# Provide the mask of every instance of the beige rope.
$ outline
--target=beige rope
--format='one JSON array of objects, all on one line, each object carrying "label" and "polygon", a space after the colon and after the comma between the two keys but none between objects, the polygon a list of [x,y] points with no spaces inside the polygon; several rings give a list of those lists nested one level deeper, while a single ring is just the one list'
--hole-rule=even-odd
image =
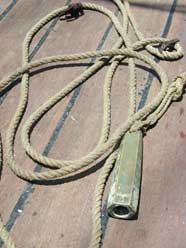
[{"label": "beige rope", "polygon": [[8,232],[4,226],[2,221],[1,220],[0,218],[0,236],[3,242],[5,243],[8,248],[14,248],[16,247],[10,236]]},{"label": "beige rope", "polygon": [[[92,236],[90,244],[90,248],[96,248],[100,246],[102,237],[101,220],[102,197],[104,190],[106,180],[114,164],[117,154],[116,146],[127,131],[133,131],[141,129],[145,130],[156,122],[162,116],[169,106],[171,102],[178,99],[182,94],[184,90],[186,82],[186,73],[181,74],[170,84],[166,72],[151,58],[141,52],[142,49],[157,57],[166,60],[174,60],[183,57],[183,50],[178,42],[174,51],[161,51],[153,45],[160,45],[169,39],[159,38],[144,38],[140,32],[130,11],[129,4],[120,0],[114,0],[122,16],[122,24],[119,20],[111,11],[99,5],[87,3],[82,4],[84,10],[98,11],[109,18],[117,32],[119,37],[112,49],[99,51],[94,51],[77,54],[73,54],[52,56],[29,62],[29,55],[30,45],[33,38],[41,28],[53,19],[64,14],[68,8],[68,6],[63,7],[52,12],[40,20],[27,34],[23,43],[23,62],[21,67],[3,79],[0,83],[0,93],[17,77],[21,77],[21,92],[19,103],[16,111],[11,121],[7,131],[5,146],[6,158],[10,169],[19,177],[25,180],[34,182],[35,181],[56,179],[77,171],[82,169],[101,157],[107,157],[106,162],[101,171],[95,191],[93,211],[93,225]],[[78,86],[84,82],[110,61],[111,63],[105,77],[103,99],[104,99],[103,118],[101,135],[97,145],[90,153],[79,159],[72,161],[59,160],[42,155],[34,148],[30,142],[30,138],[32,129],[47,111],[51,109],[55,104],[61,100]],[[42,105],[33,113],[32,113],[24,124],[21,133],[21,139],[23,147],[30,158],[40,163],[49,167],[46,171],[36,172],[23,168],[15,162],[14,151],[14,145],[17,130],[25,112],[28,100],[29,90],[29,71],[39,66],[57,62],[87,59],[93,57],[102,58],[93,65],[87,69],[78,77],[71,82]],[[117,68],[124,59],[128,59],[129,69],[129,111],[128,118],[110,137],[111,111],[111,96],[112,81]],[[155,98],[147,105],[136,112],[136,102],[137,80],[135,65],[136,60],[142,61],[148,65],[156,72],[161,83],[161,89]],[[7,247],[15,247],[3,225],[0,222],[0,235]],[[133,29],[137,38],[137,42],[133,44],[130,40],[128,32],[129,26]]]},{"label": "beige rope", "polygon": [[[4,228],[3,221],[1,215],[0,216],[0,236],[1,240],[5,243],[8,248],[15,248],[15,245],[10,236],[8,232],[5,227]],[[2,162],[3,159],[2,146],[1,140],[2,142],[1,138],[1,134],[0,136],[0,175],[1,173],[3,160]]]}]

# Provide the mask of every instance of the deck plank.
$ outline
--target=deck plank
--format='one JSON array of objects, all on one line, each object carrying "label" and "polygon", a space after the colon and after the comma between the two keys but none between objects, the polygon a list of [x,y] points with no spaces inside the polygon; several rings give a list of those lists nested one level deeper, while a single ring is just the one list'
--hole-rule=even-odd
[{"label": "deck plank", "polygon": [[[185,214],[184,207],[186,200],[184,193],[185,179],[185,166],[184,162],[185,146],[185,116],[184,107],[186,103],[185,97],[181,102],[173,104],[170,109],[154,129],[149,132],[144,140],[144,159],[142,189],[139,217],[137,221],[122,221],[109,219],[103,248],[119,247],[184,247],[185,241]],[[89,171],[83,175],[63,180],[59,185],[35,186],[21,215],[17,220],[12,230],[12,234],[18,246],[31,248],[36,247],[56,247],[88,247],[91,230],[91,215],[92,197],[97,177],[99,173],[97,165],[94,172]],[[102,86],[106,69],[104,69],[89,80],[87,84],[82,88],[80,95],[49,155],[56,158],[74,159],[80,157],[93,149],[98,141],[101,127],[102,107]],[[108,24],[108,20],[100,16],[89,13],[76,22],[66,23],[58,23],[36,56],[37,58],[52,54],[89,50],[95,50]],[[50,1],[44,1],[36,10],[37,1],[30,3],[21,1],[14,10],[13,20],[4,22],[0,29],[5,32],[6,27],[10,27],[15,22],[15,27],[8,30],[8,36],[2,35],[10,41],[10,48],[4,43],[0,45],[3,49],[1,77],[18,66],[21,60],[21,42],[26,31],[42,16],[61,4],[61,1],[55,1],[56,6]],[[31,81],[31,90],[30,102],[25,118],[44,101],[77,75],[84,70],[84,66],[75,68],[56,69],[34,76]],[[118,71],[113,83],[112,101],[113,105],[113,116],[112,131],[127,118],[127,68],[121,67]],[[0,185],[1,189],[0,196],[2,204],[0,210],[5,221],[7,221],[11,211],[26,183],[15,177],[5,166]],[[58,104],[37,126],[32,136],[32,141],[36,148],[41,151],[48,141],[68,102],[69,98]],[[133,10],[139,24],[146,36],[160,35],[169,12],[139,8],[134,5]],[[14,111],[13,106],[17,104],[19,93],[19,86],[17,86],[8,95],[1,107],[0,113],[4,121],[0,123],[4,139],[4,132]],[[185,21],[185,14],[181,12],[176,12],[173,21],[169,36],[181,38],[182,46],[186,49],[185,25],[179,25]],[[180,61],[169,63],[162,62],[162,64],[172,77],[185,70],[186,60],[185,58]],[[20,146],[20,141],[16,142],[16,157],[19,163],[32,169],[35,164],[27,160]],[[110,33],[103,48],[111,47],[116,37],[115,32]],[[149,96],[153,96],[159,89],[159,85],[155,79]],[[140,93],[147,78],[140,70]],[[114,9],[113,5],[108,1],[99,1],[104,5]],[[21,32],[21,36],[13,31],[16,26]],[[178,1],[178,6],[185,3],[182,1]],[[21,20],[16,21],[21,12]],[[165,0],[161,4],[170,3]],[[30,5],[29,12],[25,11]],[[99,26],[95,34],[95,27]],[[23,23],[24,17],[28,20]],[[41,37],[42,32],[35,41]],[[157,1],[151,2],[158,5]],[[145,20],[151,19],[151,23]],[[81,30],[81,37],[78,30]],[[16,49],[10,49],[16,46]]]},{"label": "deck plank", "polygon": [[[99,14],[97,17],[98,24],[102,19],[102,23],[95,39],[91,41],[91,34],[95,28],[91,25],[93,16],[92,14],[89,19],[86,15],[83,24],[83,22],[79,20],[75,23],[71,22],[72,23],[59,22],[55,29],[55,32],[52,32],[49,37],[36,55],[37,58],[56,53],[68,53],[75,52],[79,46],[83,47],[84,42],[90,46],[86,49],[95,50],[102,36],[108,21],[105,17],[104,20]],[[30,92],[30,98],[27,112],[23,121],[39,106],[47,100],[51,96],[57,92],[69,82],[82,72],[87,65],[83,65],[74,69],[68,68],[62,69],[58,68],[36,76],[31,79]],[[35,130],[33,136],[33,142],[36,146],[38,150],[42,151],[46,145],[52,134],[55,127],[64,111],[66,106],[70,99],[69,95],[65,100],[61,102],[49,112],[47,117],[42,120]],[[2,208],[3,210],[7,206],[6,214],[10,213],[19,195],[21,190],[25,184],[25,182],[17,178],[5,167],[2,177],[1,184],[2,189],[1,193],[3,201]],[[17,105],[19,97],[19,86],[17,86],[9,93],[1,107],[1,116],[3,116],[1,123],[1,127],[3,139],[4,141],[5,132],[8,125]],[[2,67],[1,74],[5,75],[13,69],[11,67],[15,68],[20,65],[21,49],[21,40],[19,44],[19,49],[13,49],[13,44],[9,47],[12,47],[13,55],[6,55],[6,47],[1,48],[3,52],[2,59],[6,58],[8,62],[10,59],[10,64],[6,62]],[[26,164],[27,167],[34,168],[34,163],[27,159],[21,148],[20,139],[17,139],[16,148],[16,155],[20,164]],[[7,198],[7,190],[6,186],[8,181],[10,181],[9,192],[15,192],[7,204],[6,200]],[[82,36],[86,36],[87,40],[82,41],[77,44],[77,37],[79,37],[79,32],[76,25],[80,26],[81,34]],[[17,34],[9,31],[11,38],[17,39]],[[36,22],[33,18],[33,22],[31,25],[28,21],[28,26],[25,32]],[[23,14],[24,12],[21,7],[25,10],[25,6],[20,4],[20,10]],[[4,216],[6,221],[8,217],[3,211],[2,215]],[[69,39],[64,39],[61,34],[63,32],[64,37],[69,36]],[[48,7],[47,1],[44,6],[42,6],[43,9]],[[44,12],[48,12],[54,9],[54,5],[52,8]],[[71,26],[70,30],[72,30],[69,35],[69,25]],[[16,60],[13,61],[12,56],[15,56]],[[41,17],[41,13],[40,16],[34,19],[38,19]],[[43,93],[38,95],[38,92],[42,92]],[[6,45],[1,43],[2,47]],[[27,15],[25,12],[25,19]],[[15,184],[17,190],[15,191]],[[59,6],[62,6],[61,2]],[[86,27],[84,23],[87,23]]]}]

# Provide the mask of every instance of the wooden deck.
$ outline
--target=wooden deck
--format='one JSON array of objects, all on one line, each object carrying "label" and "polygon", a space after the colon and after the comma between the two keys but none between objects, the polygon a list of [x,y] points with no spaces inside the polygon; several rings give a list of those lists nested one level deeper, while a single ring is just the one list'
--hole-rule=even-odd
[{"label": "wooden deck", "polygon": [[[186,144],[186,97],[184,96],[181,102],[173,103],[156,127],[147,133],[144,140],[144,157],[141,199],[138,219],[133,221],[124,221],[112,219],[107,217],[105,201],[103,212],[104,240],[103,248],[152,248],[184,248],[186,243]],[[100,166],[94,166],[84,173],[62,180],[51,185],[33,185],[18,178],[7,168],[5,162],[0,183],[0,212],[7,227],[16,243],[18,248],[44,248],[48,247],[81,248],[87,248],[89,243],[91,230],[91,214],[92,198]],[[105,71],[105,68],[89,80],[87,84],[79,88],[63,101],[58,104],[39,122],[32,135],[32,142],[37,149],[45,154],[55,158],[76,159],[89,152],[95,146],[100,134],[102,111],[102,88]],[[87,12],[84,16],[73,22],[52,22],[40,32],[34,40],[32,48],[31,57],[40,58],[50,55],[108,48],[115,42],[116,36],[108,19],[97,13]],[[38,20],[49,12],[71,2],[70,0],[41,1],[35,0],[26,1],[22,0],[0,0],[0,78],[14,70],[21,65],[21,56],[22,42],[26,33]],[[131,6],[139,26],[146,37],[161,36],[180,39],[182,45],[186,51],[186,4],[184,0],[131,0]],[[59,66],[55,69],[34,75],[31,80],[29,103],[23,122],[34,110],[75,77],[94,61],[88,61],[75,67]],[[113,114],[112,131],[126,119],[128,95],[127,90],[127,69],[123,65],[118,71],[113,83],[112,102]],[[19,97],[19,85],[15,85],[6,97],[0,98],[0,129],[4,141],[6,129],[16,108]],[[160,89],[156,79],[149,77],[148,72],[139,71],[139,102],[144,103],[148,94],[150,98]],[[161,62],[164,67],[172,78],[186,69],[186,56],[183,59],[175,62]],[[21,148],[21,144],[19,134],[16,143],[16,160],[24,167],[34,169],[38,165],[27,159]],[[115,7],[110,0],[88,0],[91,2],[98,3],[114,11]]]}]

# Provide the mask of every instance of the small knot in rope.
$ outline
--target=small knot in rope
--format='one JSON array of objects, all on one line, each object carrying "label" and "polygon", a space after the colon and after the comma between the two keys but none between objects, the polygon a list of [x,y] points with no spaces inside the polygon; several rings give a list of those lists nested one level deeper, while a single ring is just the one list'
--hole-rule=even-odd
[{"label": "small knot in rope", "polygon": [[182,73],[184,74],[180,74],[179,77],[178,75],[170,87],[171,89],[171,91],[172,89],[174,93],[173,94],[172,100],[175,101],[179,100],[182,96],[185,91],[186,83],[186,73]]}]

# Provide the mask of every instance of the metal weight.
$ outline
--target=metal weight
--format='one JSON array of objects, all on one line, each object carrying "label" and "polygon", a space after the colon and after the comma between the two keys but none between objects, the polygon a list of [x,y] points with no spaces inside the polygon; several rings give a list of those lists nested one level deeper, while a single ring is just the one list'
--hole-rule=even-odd
[{"label": "metal weight", "polygon": [[111,187],[108,199],[108,203],[107,207],[109,215],[115,218],[125,219],[129,219],[136,215],[138,208],[139,196],[140,192],[142,163],[143,147],[143,135],[141,131],[131,132],[133,133],[128,132],[124,137],[120,145],[118,156],[114,170],[113,175]]}]

